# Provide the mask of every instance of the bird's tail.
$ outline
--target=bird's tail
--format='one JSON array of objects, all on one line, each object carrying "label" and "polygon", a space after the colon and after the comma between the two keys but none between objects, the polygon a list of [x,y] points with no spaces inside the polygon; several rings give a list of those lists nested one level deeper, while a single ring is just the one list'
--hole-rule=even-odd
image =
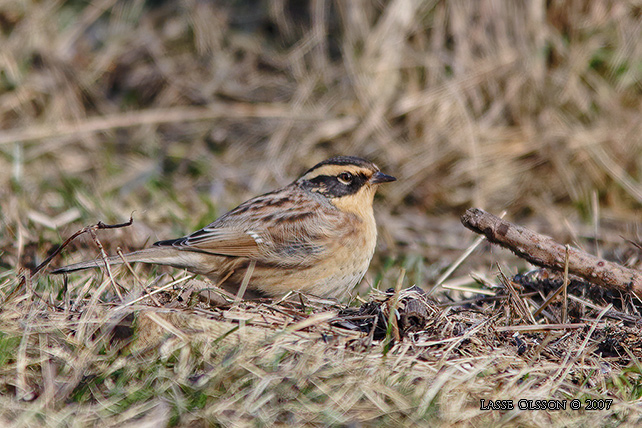
[{"label": "bird's tail", "polygon": [[59,274],[94,268],[98,268],[105,265],[105,261],[111,265],[116,265],[121,264],[125,261],[128,263],[136,263],[134,262],[153,264],[167,265],[179,268],[192,268],[193,271],[198,265],[198,260],[194,260],[200,256],[191,252],[162,247],[153,247],[119,256],[111,256],[104,259],[101,258],[77,263],[58,268],[52,271],[53,274]]}]

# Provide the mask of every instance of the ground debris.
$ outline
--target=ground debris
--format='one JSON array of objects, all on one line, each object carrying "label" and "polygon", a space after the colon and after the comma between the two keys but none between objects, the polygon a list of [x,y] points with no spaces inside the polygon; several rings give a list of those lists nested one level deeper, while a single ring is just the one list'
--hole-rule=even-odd
[{"label": "ground debris", "polygon": [[[605,313],[605,317],[622,321],[628,325],[642,325],[642,301],[627,293],[604,288],[593,284],[573,275],[569,275],[568,293],[569,297],[569,316],[576,320],[581,320],[591,310],[601,310],[610,305],[614,307]],[[526,293],[530,291],[537,292],[539,296],[547,296],[554,292],[562,286],[564,281],[562,273],[543,268],[533,270],[522,274],[518,274],[513,277],[513,281],[521,285]],[[557,299],[549,305],[549,314],[555,314],[559,318],[561,299]]]},{"label": "ground debris", "polygon": [[[394,315],[399,334],[395,343],[409,347],[409,353],[425,361],[445,361],[455,358],[481,356],[492,352],[522,358],[526,361],[545,361],[561,363],[571,354],[575,357],[608,358],[610,364],[628,365],[635,358],[642,359],[642,339],[638,339],[637,328],[641,321],[639,302],[631,302],[615,291],[602,289],[573,276],[568,288],[570,296],[583,296],[569,302],[568,319],[566,323],[561,322],[561,296],[557,296],[531,323],[524,316],[516,316],[514,295],[518,294],[523,301],[522,310],[534,314],[547,297],[564,282],[560,274],[544,269],[539,269],[507,279],[516,291],[512,294],[505,288],[500,290],[494,299],[481,299],[443,307],[420,287],[414,286],[400,290]],[[394,289],[374,293],[360,307],[347,307],[334,301],[301,294],[294,294],[285,299],[245,301],[238,305],[224,304],[216,306],[217,300],[184,299],[186,286],[182,289],[169,291],[159,296],[171,309],[171,316],[165,314],[169,309],[138,306],[138,316],[145,318],[149,312],[158,313],[179,330],[202,323],[194,321],[200,318],[221,324],[217,328],[207,327],[206,331],[223,334],[240,325],[247,329],[243,340],[250,340],[249,330],[260,341],[280,331],[293,331],[309,340],[326,342],[330,347],[343,346],[363,352],[390,339],[389,314],[390,301],[394,298]],[[167,328],[146,328],[146,342],[153,343],[149,336],[154,330],[160,335],[166,333]],[[207,288],[206,284],[194,281],[196,290]],[[183,330],[188,334],[194,334],[195,329]],[[152,324],[159,323],[152,315]]]},{"label": "ground debris", "polygon": [[[388,289],[384,294],[371,296],[371,300],[363,304],[358,308],[347,307],[341,310],[337,316],[341,319],[333,324],[346,329],[372,334],[373,339],[380,340],[386,337],[389,313],[387,304],[394,296],[394,289]],[[435,302],[427,296],[424,290],[417,286],[413,286],[401,291],[398,299],[396,316],[401,337],[405,337],[412,333],[423,330],[431,318],[440,311]]]}]

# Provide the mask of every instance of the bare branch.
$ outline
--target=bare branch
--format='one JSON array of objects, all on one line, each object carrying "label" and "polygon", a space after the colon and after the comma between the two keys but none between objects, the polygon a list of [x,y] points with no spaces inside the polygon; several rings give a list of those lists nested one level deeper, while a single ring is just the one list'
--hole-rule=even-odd
[{"label": "bare branch", "polygon": [[33,277],[37,275],[40,271],[50,263],[53,258],[57,256],[60,252],[76,238],[82,234],[102,229],[107,229],[120,228],[130,226],[133,222],[133,218],[131,215],[130,218],[127,222],[113,225],[106,224],[101,221],[94,225],[90,225],[83,228],[79,230],[66,240],[48,257],[38,266],[32,271],[31,276]]},{"label": "bare branch", "polygon": [[[565,246],[554,241],[551,237],[534,232],[528,229],[511,223],[478,208],[469,208],[460,220],[468,228],[475,232],[485,235],[489,241],[509,249],[518,256],[536,265],[553,269],[559,271],[564,271],[566,250]],[[590,282],[603,287],[616,290],[635,293],[638,297],[642,297],[642,272],[624,267],[616,263],[604,260],[569,246],[568,257],[568,269],[569,273],[579,276]]]}]

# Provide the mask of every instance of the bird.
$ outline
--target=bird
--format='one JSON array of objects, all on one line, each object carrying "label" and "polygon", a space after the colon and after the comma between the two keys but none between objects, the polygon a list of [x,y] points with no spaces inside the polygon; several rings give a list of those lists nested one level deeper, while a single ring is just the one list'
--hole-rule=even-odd
[{"label": "bird", "polygon": [[377,231],[373,210],[374,195],[380,184],[395,181],[395,177],[385,174],[373,162],[354,156],[336,156],[320,162],[308,170],[298,179],[283,188],[249,199],[203,228],[181,238],[158,241],[148,248],[126,254],[72,264],[53,270],[53,274],[60,274],[124,262],[166,265],[206,276],[223,289],[233,293],[238,291],[247,273],[251,276],[246,282],[248,297],[279,297],[295,290],[320,297],[341,299],[361,281],[367,270],[375,251]]}]

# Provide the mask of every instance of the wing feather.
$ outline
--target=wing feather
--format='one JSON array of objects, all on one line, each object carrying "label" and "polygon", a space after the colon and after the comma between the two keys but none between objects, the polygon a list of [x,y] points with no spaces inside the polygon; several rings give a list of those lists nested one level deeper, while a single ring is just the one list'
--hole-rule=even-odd
[{"label": "wing feather", "polygon": [[[302,195],[300,189],[289,186],[280,193],[269,194],[269,199],[264,195],[248,201],[221,217],[209,225],[185,237],[174,240],[156,242],[157,246],[168,246],[187,251],[195,251],[231,257],[245,257],[261,263],[282,266],[300,266],[313,264],[329,251],[327,246],[328,240],[333,238],[333,229],[342,222],[328,214],[328,207],[321,207],[322,201],[311,200],[309,195]],[[259,209],[274,204],[266,201],[283,201],[287,197],[292,208],[281,206],[276,209]]]},{"label": "wing feather", "polygon": [[187,236],[176,240],[162,241],[153,244],[159,246],[171,246],[178,249],[200,251],[218,255],[255,258],[260,255],[259,243],[255,234],[251,234],[244,230],[235,228],[224,228],[212,229],[207,227]]}]

